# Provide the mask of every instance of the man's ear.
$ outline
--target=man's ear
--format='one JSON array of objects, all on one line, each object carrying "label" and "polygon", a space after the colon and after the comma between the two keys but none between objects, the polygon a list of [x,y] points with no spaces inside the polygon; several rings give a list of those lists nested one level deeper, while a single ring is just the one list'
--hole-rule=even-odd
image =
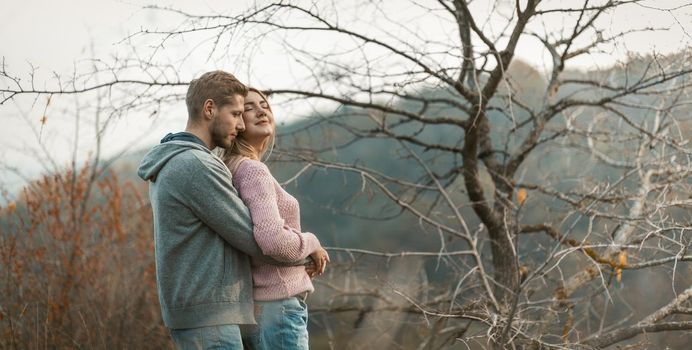
[{"label": "man's ear", "polygon": [[205,120],[209,120],[213,119],[214,115],[214,111],[213,111],[215,107],[214,101],[211,99],[206,99],[203,104],[202,113],[203,117]]}]

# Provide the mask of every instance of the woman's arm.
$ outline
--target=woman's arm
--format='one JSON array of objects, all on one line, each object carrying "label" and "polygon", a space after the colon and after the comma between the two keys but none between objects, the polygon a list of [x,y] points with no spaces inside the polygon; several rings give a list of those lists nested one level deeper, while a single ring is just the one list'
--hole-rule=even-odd
[{"label": "woman's arm", "polygon": [[252,220],[254,237],[258,245],[264,254],[280,261],[293,261],[305,258],[322,246],[314,234],[307,232],[299,232],[288,227],[281,217],[277,202],[277,197],[274,185],[274,179],[265,165],[258,161],[246,160],[238,168],[233,177],[240,196],[249,209]]}]

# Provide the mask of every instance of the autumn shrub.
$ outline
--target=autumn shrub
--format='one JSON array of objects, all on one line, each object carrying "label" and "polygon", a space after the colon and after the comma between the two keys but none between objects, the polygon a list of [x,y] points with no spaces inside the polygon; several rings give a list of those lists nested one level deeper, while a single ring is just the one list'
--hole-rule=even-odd
[{"label": "autumn shrub", "polygon": [[160,318],[155,282],[154,255],[151,212],[146,198],[142,197],[145,185],[119,180],[115,173],[85,163],[55,174],[45,175],[25,187],[17,199],[0,209],[0,316],[0,348],[14,349],[35,348],[138,349],[170,347],[167,332]]}]

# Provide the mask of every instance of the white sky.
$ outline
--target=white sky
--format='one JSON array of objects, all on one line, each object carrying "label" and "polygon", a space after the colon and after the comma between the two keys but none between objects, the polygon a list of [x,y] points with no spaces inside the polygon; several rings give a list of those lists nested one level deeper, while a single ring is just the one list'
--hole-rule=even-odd
[{"label": "white sky", "polygon": [[[4,57],[9,71],[19,74],[29,72],[30,64],[39,68],[38,83],[50,79],[52,72],[69,76],[75,64],[94,55],[105,59],[123,49],[119,42],[128,35],[142,29],[168,28],[179,20],[170,14],[141,9],[149,2],[199,13],[235,13],[232,8],[243,9],[255,2],[251,0],[198,0],[194,1],[174,0],[153,1],[83,0],[14,0],[4,2],[0,11],[0,56]],[[43,167],[34,154],[42,145],[59,164],[69,161],[73,147],[74,119],[71,115],[61,115],[59,108],[75,108],[65,104],[71,99],[55,96],[58,101],[48,112],[49,119],[40,144],[30,128],[38,129],[45,105],[45,99],[35,101],[25,98],[0,106],[0,183],[0,189],[14,190],[24,182],[3,169],[14,166],[28,177],[34,177]],[[692,29],[692,6],[678,7],[692,2],[681,0],[653,0],[643,3],[660,8],[676,8],[672,11],[652,11],[640,6],[628,6],[605,17],[613,29],[647,26],[670,27],[669,31],[629,36],[610,56],[587,56],[574,63],[583,68],[612,64],[628,51],[643,52],[654,50],[665,53],[689,46]],[[133,144],[145,147],[156,142],[168,131],[178,131],[184,128],[186,113],[184,102],[170,105],[158,119],[130,115],[119,120],[105,137],[104,155],[113,154]],[[291,83],[292,76],[282,63],[290,64],[285,57],[265,57],[260,54],[252,64],[262,68],[262,74],[249,71],[250,67],[239,67],[234,72],[242,80],[267,88],[285,86]],[[218,68],[231,69],[197,57],[190,57],[179,73],[182,79],[189,79],[199,72]],[[543,49],[536,40],[522,42],[517,51],[517,56],[540,67]],[[487,12],[493,1],[476,0],[472,8],[478,15]],[[85,157],[90,146],[87,136],[83,136],[78,159]],[[174,46],[166,48],[174,56],[190,48],[183,45],[179,49]],[[79,132],[83,135],[90,133],[87,129]]]}]

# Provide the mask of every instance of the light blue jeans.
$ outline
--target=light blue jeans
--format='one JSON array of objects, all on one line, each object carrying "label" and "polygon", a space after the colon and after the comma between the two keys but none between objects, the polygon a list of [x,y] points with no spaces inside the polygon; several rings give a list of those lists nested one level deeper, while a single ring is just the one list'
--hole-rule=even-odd
[{"label": "light blue jeans", "polygon": [[222,325],[185,329],[171,329],[170,332],[177,349],[184,350],[206,350],[210,349],[227,350],[243,350],[243,345],[240,330],[238,325],[229,325]]},{"label": "light blue jeans", "polygon": [[251,349],[258,350],[305,350],[309,349],[309,341],[307,328],[308,320],[308,313],[307,306],[303,300],[296,297],[289,298],[275,301],[255,301],[256,310],[255,317],[258,325],[248,328],[248,333],[244,335],[246,343]]}]

